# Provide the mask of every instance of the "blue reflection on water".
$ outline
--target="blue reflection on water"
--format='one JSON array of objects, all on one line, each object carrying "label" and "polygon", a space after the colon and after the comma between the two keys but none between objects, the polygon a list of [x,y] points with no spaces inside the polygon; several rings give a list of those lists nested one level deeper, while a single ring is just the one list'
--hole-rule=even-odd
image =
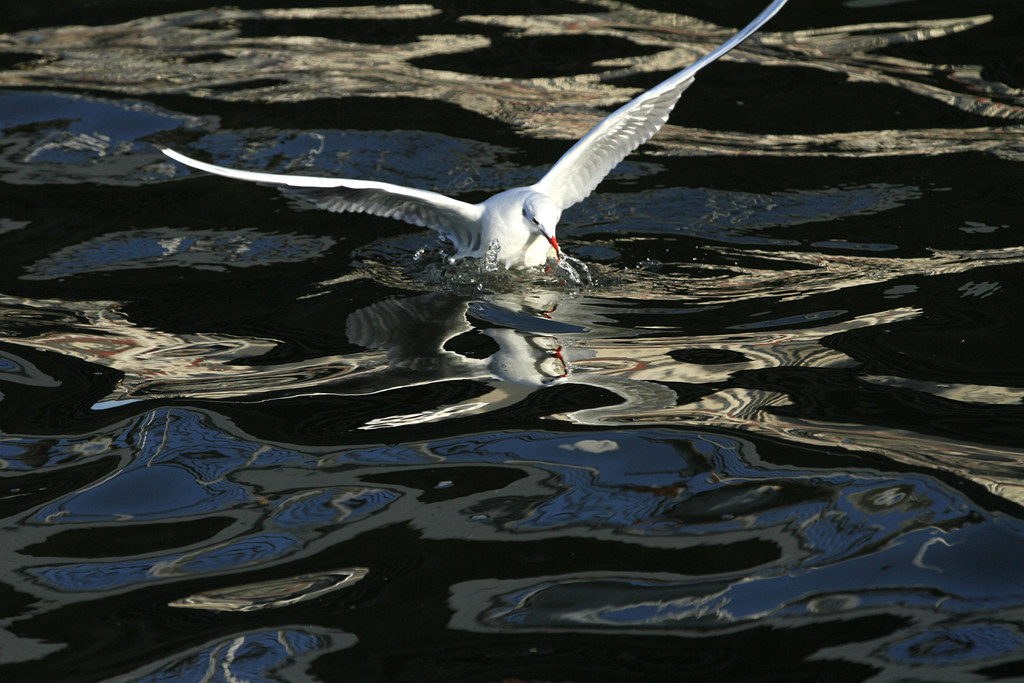
[{"label": "blue reflection on water", "polygon": [[[480,584],[455,589],[457,594],[476,595],[470,608],[479,611],[473,620],[484,626],[507,628],[588,630],[599,629],[664,630],[719,627],[768,618],[799,621],[816,616],[899,610],[920,610],[927,614],[975,614],[982,610],[1017,609],[1024,605],[1024,591],[1017,576],[1019,539],[1024,532],[1020,522],[1000,518],[969,523],[948,532],[926,527],[892,538],[890,542],[841,559],[813,553],[815,561],[799,567],[786,563],[751,572],[682,579],[628,577],[596,570],[500,590],[500,582],[490,582],[490,593]],[[1020,634],[1001,629],[967,630],[953,638],[945,629],[894,647],[886,656],[903,659],[990,657],[1024,646]],[[923,642],[946,642],[951,638],[961,645],[939,657],[932,646],[924,652]],[[802,520],[795,518],[785,531],[756,525],[768,538],[779,537],[779,531],[793,532]],[[958,549],[956,558],[931,553],[931,548]],[[869,517],[860,521],[865,526],[875,520]]]},{"label": "blue reflection on water", "polygon": [[123,425],[121,432],[108,449],[130,461],[113,474],[44,506],[31,517],[36,524],[77,525],[99,522],[126,524],[133,522],[192,518],[231,510],[256,514],[249,520],[253,527],[235,538],[183,552],[148,557],[33,568],[27,572],[56,589],[75,592],[108,590],[177,574],[213,573],[277,561],[301,549],[324,524],[336,526],[373,516],[398,498],[399,494],[383,489],[337,485],[320,490],[274,491],[239,481],[241,474],[295,468],[315,474],[318,460],[285,448],[273,447],[233,435],[211,414],[183,409],[159,409]]},{"label": "blue reflection on water", "polygon": [[122,560],[116,562],[88,563],[29,569],[28,573],[50,586],[61,590],[74,592],[85,591],[104,591],[142,582],[150,579],[149,571],[156,561],[152,559]]},{"label": "blue reflection on water", "polygon": [[285,234],[270,234],[254,229],[224,230],[203,230],[156,228],[109,233],[56,251],[32,264],[22,279],[31,280],[57,279],[77,275],[168,266],[200,268],[210,270],[269,265],[280,263],[311,261],[326,252],[334,243],[333,238]]},{"label": "blue reflection on water", "polygon": [[295,672],[288,673],[288,669],[308,655],[339,646],[346,647],[354,644],[355,638],[346,634],[317,634],[301,627],[248,633],[221,641],[162,666],[159,671],[130,679],[135,683],[159,683],[171,681],[202,681],[232,683],[243,681],[254,683],[270,683],[294,680]]},{"label": "blue reflection on water", "polygon": [[[466,189],[484,189],[493,191],[537,180],[529,168],[503,167],[497,160],[513,152],[497,145],[427,131],[405,130],[378,131],[336,130],[311,131],[295,134],[261,129],[257,131],[219,131],[203,137],[193,146],[205,149],[212,155],[214,163],[235,167],[311,175],[352,177],[455,192]],[[519,182],[512,182],[507,173],[512,172],[523,175]],[[281,159],[289,160],[285,168],[280,165]],[[185,168],[180,173],[190,173]]]},{"label": "blue reflection on water", "polygon": [[58,514],[66,515],[69,522],[88,518],[97,519],[107,516],[112,518],[161,519],[224,508],[247,497],[244,491],[223,482],[200,483],[196,480],[193,472],[170,460],[167,464],[154,463],[144,467],[127,468],[99,486],[82,491],[59,509],[47,508],[42,514],[47,517]]},{"label": "blue reflection on water", "polygon": [[389,490],[377,489],[335,487],[311,496],[304,496],[296,501],[289,500],[279,506],[269,520],[276,525],[288,528],[308,527],[320,523],[324,524],[331,523],[336,524],[342,521],[351,521],[378,512],[399,498],[399,494]]},{"label": "blue reflection on water", "polygon": [[[133,106],[129,103],[68,94],[5,91],[0,93],[0,137],[3,137],[3,129],[26,124],[39,125],[39,122],[52,122],[55,129],[66,130],[74,134],[90,134],[101,129],[109,135],[116,135],[113,141],[133,141],[158,131],[174,129],[181,126],[181,119],[146,105]],[[66,152],[55,155],[42,152],[32,160],[68,162]]]},{"label": "blue reflection on water", "polygon": [[34,515],[34,522],[48,521],[66,524],[85,521],[119,520],[127,516],[139,520],[157,520],[180,516],[200,515],[232,508],[251,501],[254,495],[249,487],[230,480],[228,475],[241,466],[260,468],[298,461],[313,462],[310,458],[284,448],[244,440],[214,426],[206,414],[182,409],[160,409],[139,417],[124,426],[107,449],[131,460],[111,476],[45,506]]},{"label": "blue reflection on water", "polygon": [[937,628],[893,645],[886,650],[885,654],[889,659],[914,664],[949,664],[959,662],[994,658],[1011,653],[1024,647],[1024,637],[1017,626],[986,623]]},{"label": "blue reflection on water", "polygon": [[[174,576],[223,572],[280,562],[346,525],[410,523],[432,536],[517,541],[536,537],[590,537],[598,529],[631,543],[735,543],[756,537],[779,550],[737,571],[687,580],[610,574],[555,578],[478,598],[504,608],[479,607],[484,623],[550,628],[580,628],[579,615],[587,612],[586,628],[679,628],[699,622],[731,623],[762,618],[806,618],[825,610],[844,612],[896,607],[956,613],[1024,605],[1024,592],[1017,573],[1024,527],[1019,520],[987,513],[938,480],[923,474],[899,474],[843,468],[779,468],[761,460],[753,443],[723,434],[664,430],[562,434],[520,432],[480,434],[423,444],[370,446],[315,456],[290,447],[260,444],[214,413],[177,408],[156,410],[122,424],[109,449],[129,460],[123,468],[34,512],[33,522],[61,526],[102,521],[124,525],[140,520],[166,520],[227,512],[243,525],[234,534],[185,551],[28,569],[36,579],[62,591],[101,591]],[[361,478],[386,470],[467,464],[502,465],[533,474],[513,486],[429,503],[407,500],[400,491],[366,484]]]},{"label": "blue reflection on water", "polygon": [[[628,194],[603,193],[590,198],[588,202],[567,212],[565,234],[575,236],[602,233],[657,234],[684,235],[726,243],[756,245],[798,245],[800,241],[760,233],[764,231],[810,223],[826,223],[842,218],[869,215],[893,209],[920,197],[922,193],[917,187],[878,183],[869,185],[764,194],[732,192],[703,188],[680,188],[649,190]],[[832,246],[873,251],[895,248],[886,244],[858,244],[851,242],[837,242]]]},{"label": "blue reflection on water", "polygon": [[195,573],[210,572],[243,566],[248,566],[283,556],[300,547],[301,540],[286,533],[262,533],[243,537],[223,547],[209,549],[176,563],[180,572]]}]

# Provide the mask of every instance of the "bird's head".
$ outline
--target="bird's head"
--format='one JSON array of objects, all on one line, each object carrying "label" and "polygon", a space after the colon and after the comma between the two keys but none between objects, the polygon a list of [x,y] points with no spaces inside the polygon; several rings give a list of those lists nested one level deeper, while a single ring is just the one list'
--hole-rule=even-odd
[{"label": "bird's head", "polygon": [[526,386],[551,386],[565,382],[570,375],[570,364],[562,353],[562,347],[557,339],[546,336],[529,334],[521,331],[504,328],[494,328],[483,331],[498,344],[499,350],[487,359],[487,366],[494,376],[504,381]]},{"label": "bird's head", "polygon": [[527,197],[523,204],[522,215],[527,228],[543,236],[551,245],[555,251],[556,257],[560,260],[561,254],[556,237],[555,229],[561,213],[560,208],[552,199],[542,194],[537,193]]}]

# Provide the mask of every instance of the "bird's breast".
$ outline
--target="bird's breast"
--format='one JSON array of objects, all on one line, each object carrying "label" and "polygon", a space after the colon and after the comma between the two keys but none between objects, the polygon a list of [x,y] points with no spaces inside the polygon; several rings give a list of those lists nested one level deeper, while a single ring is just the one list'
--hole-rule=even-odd
[{"label": "bird's breast", "polygon": [[499,246],[498,263],[505,267],[532,267],[546,263],[551,246],[538,232],[527,225],[523,216],[523,204],[527,197],[536,192],[528,188],[515,188],[493,196],[484,203],[484,213],[482,228],[485,252],[490,244],[495,243]]}]

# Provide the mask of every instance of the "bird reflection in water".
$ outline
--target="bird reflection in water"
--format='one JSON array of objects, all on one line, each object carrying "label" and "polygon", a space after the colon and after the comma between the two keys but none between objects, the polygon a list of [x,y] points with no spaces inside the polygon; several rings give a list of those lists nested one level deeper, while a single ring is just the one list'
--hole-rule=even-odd
[{"label": "bird reflection in water", "polygon": [[[113,390],[93,402],[93,410],[114,409],[130,404],[174,398],[245,402],[282,401],[382,394],[418,386],[466,381],[476,384],[473,396],[438,391],[418,402],[379,401],[374,415],[352,415],[352,429],[384,429],[492,413],[525,400],[539,390],[560,390],[570,385],[597,389],[571,410],[561,401],[546,402],[545,417],[581,425],[696,425],[735,429],[804,444],[875,452],[900,461],[952,470],[1005,497],[1019,500],[1019,487],[1010,486],[1017,449],[1001,449],[1007,473],[978,475],[969,466],[993,448],[923,433],[908,433],[896,443],[882,431],[849,419],[804,419],[792,412],[792,388],[763,386],[746,380],[773,368],[846,370],[859,362],[827,339],[859,329],[899,323],[919,316],[918,309],[904,307],[852,316],[841,311],[815,312],[813,318],[780,319],[716,334],[689,334],[681,328],[641,328],[625,323],[631,313],[657,314],[653,301],[632,309],[615,300],[538,288],[529,293],[509,292],[476,296],[435,293],[379,301],[351,313],[345,326],[350,343],[364,348],[292,362],[262,363],[279,345],[273,340],[202,334],[180,336],[136,325],[104,302],[46,302],[46,310],[59,308],[74,314],[81,324],[60,334],[48,332],[9,339],[11,344],[47,349],[117,371],[122,376]],[[959,384],[943,390],[974,402],[1005,403],[1004,388]],[[34,384],[53,383],[25,360],[8,354]],[[876,384],[907,383],[903,378],[874,376],[866,379]],[[27,315],[36,308],[12,299]],[[908,389],[931,392],[933,388],[907,384]]]}]

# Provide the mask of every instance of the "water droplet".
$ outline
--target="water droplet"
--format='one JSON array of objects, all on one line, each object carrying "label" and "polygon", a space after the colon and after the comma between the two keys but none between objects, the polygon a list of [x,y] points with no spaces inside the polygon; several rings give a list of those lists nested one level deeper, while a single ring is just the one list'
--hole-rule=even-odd
[{"label": "water droplet", "polygon": [[488,248],[483,261],[483,270],[486,272],[494,272],[498,270],[498,259],[501,249],[501,248],[496,240],[491,242]]},{"label": "water droplet", "polygon": [[562,271],[574,285],[588,285],[593,284],[593,279],[590,273],[589,267],[582,261],[563,252],[562,253],[562,259],[556,263],[556,269]]}]

